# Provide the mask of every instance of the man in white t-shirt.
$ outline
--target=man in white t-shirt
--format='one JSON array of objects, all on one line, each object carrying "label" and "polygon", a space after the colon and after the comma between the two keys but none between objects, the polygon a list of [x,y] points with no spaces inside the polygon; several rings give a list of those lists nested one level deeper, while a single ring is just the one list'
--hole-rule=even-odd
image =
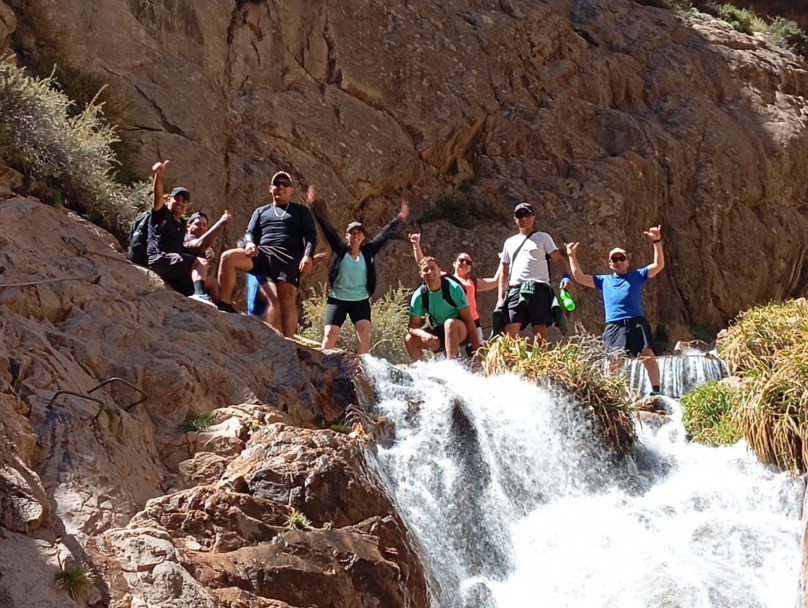
[{"label": "man in white t-shirt", "polygon": [[516,337],[521,329],[530,324],[534,335],[546,342],[547,328],[553,321],[552,305],[554,292],[551,286],[547,258],[551,259],[562,277],[559,287],[566,290],[572,285],[568,263],[558,250],[553,240],[547,233],[534,231],[535,213],[531,204],[523,202],[515,206],[514,221],[520,232],[505,241],[500,257],[499,282],[499,304],[504,303],[505,333],[512,337]]}]

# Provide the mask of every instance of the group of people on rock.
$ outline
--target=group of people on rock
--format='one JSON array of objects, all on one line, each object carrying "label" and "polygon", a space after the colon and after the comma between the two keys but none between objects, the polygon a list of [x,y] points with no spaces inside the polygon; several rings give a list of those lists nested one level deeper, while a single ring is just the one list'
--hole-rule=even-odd
[{"label": "group of people on rock", "polygon": [[[325,310],[323,349],[334,348],[346,317],[355,326],[358,354],[370,352],[371,300],[377,282],[375,258],[389,238],[406,222],[410,212],[406,201],[394,218],[369,240],[360,221],[349,222],[343,237],[328,219],[323,204],[316,200],[314,187],[307,188],[304,205],[293,202],[294,182],[290,174],[279,170],[269,182],[270,202],[255,209],[239,246],[222,252],[217,277],[209,276],[212,259],[211,243],[233,219],[227,210],[211,227],[201,210],[183,219],[190,205],[190,192],[185,188],[175,187],[168,196],[163,196],[163,176],[169,160],[154,163],[153,202],[148,225],[148,266],[181,294],[215,305],[222,311],[235,312],[231,300],[239,270],[248,274],[247,312],[258,314],[287,337],[293,337],[298,324],[297,299],[300,277],[328,255],[316,252],[318,223],[332,251],[328,267],[329,288]],[[447,358],[456,358],[466,344],[472,353],[482,345],[483,337],[476,293],[498,289],[498,303],[495,315],[504,334],[514,337],[529,325],[534,335],[546,342],[547,330],[563,313],[551,283],[549,261],[562,276],[557,287],[568,290],[574,282],[602,291],[605,311],[604,345],[617,364],[623,355],[639,356],[644,363],[654,394],[660,391],[659,369],[653,351],[653,333],[642,309],[642,290],[646,282],[665,267],[659,225],[644,233],[653,242],[654,262],[636,270],[629,269],[630,254],[623,248],[611,249],[608,262],[610,274],[586,275],[577,259],[578,242],[566,243],[567,262],[549,234],[535,229],[536,213],[530,202],[516,204],[513,217],[518,233],[505,240],[494,277],[474,278],[472,255],[462,252],[454,260],[451,273],[444,273],[435,257],[424,256],[419,232],[408,235],[423,283],[412,295],[409,306],[409,321],[405,344],[412,361],[422,360],[424,351],[445,352]]]}]

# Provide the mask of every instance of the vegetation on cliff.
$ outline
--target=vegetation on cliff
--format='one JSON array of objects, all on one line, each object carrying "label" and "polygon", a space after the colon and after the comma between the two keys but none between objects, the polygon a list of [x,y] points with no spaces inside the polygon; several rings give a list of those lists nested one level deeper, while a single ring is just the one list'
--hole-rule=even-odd
[{"label": "vegetation on cliff", "polygon": [[85,216],[91,221],[109,230],[119,238],[127,233],[129,224],[136,212],[138,201],[146,200],[142,191],[142,185],[122,186],[113,177],[116,161],[112,146],[118,139],[114,129],[102,119],[102,106],[93,99],[77,112],[72,112],[75,103],[59,90],[53,77],[41,79],[29,76],[9,58],[0,59],[0,157],[11,167],[32,179],[32,191],[55,204],[63,204]]},{"label": "vegetation on cliff", "polygon": [[696,439],[711,444],[732,443],[735,436],[744,437],[762,462],[774,464],[782,469],[797,472],[808,471],[808,444],[804,439],[808,430],[808,310],[805,299],[756,307],[742,313],[728,331],[718,350],[734,377],[732,385],[725,381],[696,389],[683,397],[685,429]]}]

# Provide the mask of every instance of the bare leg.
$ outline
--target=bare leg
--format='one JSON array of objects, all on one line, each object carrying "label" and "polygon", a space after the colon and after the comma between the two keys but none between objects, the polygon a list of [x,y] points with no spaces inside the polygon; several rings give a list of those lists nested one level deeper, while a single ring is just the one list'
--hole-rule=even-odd
[{"label": "bare leg", "polygon": [[214,302],[220,301],[220,293],[219,284],[216,278],[212,277],[207,277],[205,281],[205,288]]},{"label": "bare leg", "polygon": [[547,325],[533,325],[532,327],[533,335],[540,338],[541,345],[547,344]]},{"label": "bare leg", "polygon": [[411,359],[413,362],[423,360],[423,350],[422,343],[420,339],[408,333],[405,339],[405,346]]},{"label": "bare leg", "polygon": [[292,338],[296,332],[298,321],[298,315],[296,299],[297,297],[297,287],[285,281],[279,281],[276,286],[280,305],[281,321],[282,331],[285,337]]},{"label": "bare leg", "polygon": [[521,323],[511,323],[505,325],[505,332],[508,336],[515,339],[518,335],[521,327]]},{"label": "bare leg", "polygon": [[364,319],[358,321],[355,326],[357,342],[357,354],[364,354],[370,351],[370,343],[371,321]]},{"label": "bare leg", "polygon": [[203,258],[197,257],[192,267],[191,272],[191,279],[195,282],[199,280],[205,281],[207,276],[208,269],[206,260]]},{"label": "bare leg", "polygon": [[250,271],[253,267],[253,259],[242,249],[231,249],[222,253],[219,269],[218,278],[220,289],[220,300],[229,303],[232,297],[232,292],[235,285],[237,271]]},{"label": "bare leg", "polygon": [[464,322],[459,319],[448,319],[444,324],[445,339],[446,355],[448,359],[454,359],[458,357],[459,344],[466,338],[468,333]]},{"label": "bare leg", "polygon": [[639,354],[641,360],[646,369],[652,387],[656,387],[660,386],[660,370],[654,353],[652,349],[646,349]]},{"label": "bare leg", "polygon": [[282,333],[280,302],[276,283],[269,281],[260,286],[261,293],[263,293],[267,303],[264,321]]},{"label": "bare leg", "polygon": [[324,328],[324,336],[321,347],[323,349],[333,349],[335,346],[341,330],[341,327],[336,325],[326,325]]}]

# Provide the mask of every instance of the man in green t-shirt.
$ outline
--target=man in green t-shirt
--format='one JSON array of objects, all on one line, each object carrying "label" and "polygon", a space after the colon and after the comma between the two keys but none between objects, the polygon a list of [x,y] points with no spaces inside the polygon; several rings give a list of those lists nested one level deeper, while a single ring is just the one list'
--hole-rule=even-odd
[{"label": "man in green t-shirt", "polygon": [[[467,339],[471,341],[472,351],[479,349],[480,343],[471,314],[464,288],[459,283],[442,276],[441,269],[434,258],[428,256],[421,259],[419,263],[419,273],[426,284],[413,293],[409,309],[409,324],[405,344],[411,359],[415,361],[423,359],[423,350],[427,349],[436,352],[445,349],[447,358],[452,359],[458,356],[459,346]],[[428,326],[424,328],[424,317],[428,317]]]}]

